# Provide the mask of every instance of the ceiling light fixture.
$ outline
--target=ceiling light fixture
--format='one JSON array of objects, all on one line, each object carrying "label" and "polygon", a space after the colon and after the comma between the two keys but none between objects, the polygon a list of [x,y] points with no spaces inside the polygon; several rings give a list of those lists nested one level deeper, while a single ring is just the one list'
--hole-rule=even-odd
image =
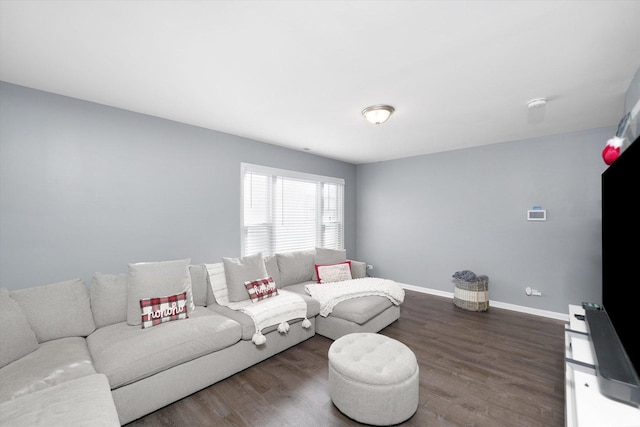
[{"label": "ceiling light fixture", "polygon": [[545,106],[547,101],[546,98],[535,98],[537,99],[530,100],[527,104],[528,108],[530,109],[535,108],[539,108]]},{"label": "ceiling light fixture", "polygon": [[362,115],[366,118],[366,120],[373,124],[380,124],[385,122],[391,115],[395,111],[394,107],[387,105],[383,105],[374,105],[366,108],[362,111]]}]

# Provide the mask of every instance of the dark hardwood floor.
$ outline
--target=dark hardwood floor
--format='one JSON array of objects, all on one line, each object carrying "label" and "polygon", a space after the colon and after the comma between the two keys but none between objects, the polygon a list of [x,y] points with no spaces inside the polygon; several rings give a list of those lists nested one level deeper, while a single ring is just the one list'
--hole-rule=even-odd
[{"label": "dark hardwood floor", "polygon": [[[564,322],[491,307],[485,312],[471,312],[455,307],[450,299],[407,290],[400,319],[379,332],[407,344],[416,354],[420,370],[420,402],[417,412],[402,426],[465,426],[518,427],[523,426],[564,427]],[[340,413],[333,405],[328,395],[327,375],[327,353],[332,340],[316,335],[307,341],[190,396],[131,423],[126,427],[159,426],[348,426],[361,425]]]}]

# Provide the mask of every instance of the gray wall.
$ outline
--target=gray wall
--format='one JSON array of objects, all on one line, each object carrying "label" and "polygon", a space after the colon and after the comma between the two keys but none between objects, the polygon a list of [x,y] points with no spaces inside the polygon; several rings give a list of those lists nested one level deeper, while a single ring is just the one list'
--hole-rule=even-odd
[{"label": "gray wall", "polygon": [[[601,302],[601,174],[607,167],[602,159],[602,151],[607,141],[616,134],[617,126],[500,144],[357,166],[357,257],[374,266],[373,275],[392,279],[412,285],[446,293],[454,292],[451,275],[458,270],[469,270],[489,276],[489,296],[492,301],[566,314],[568,305],[588,301]],[[634,107],[640,98],[640,69],[626,92],[620,118]],[[534,205],[547,209],[548,220],[544,222],[526,221],[526,211]],[[627,137],[635,139],[640,133],[640,114],[633,119]],[[542,291],[542,297],[526,296],[524,291],[527,286]]]},{"label": "gray wall", "polygon": [[350,257],[355,254],[355,190],[356,167],[350,164],[213,131],[30,89],[2,82],[0,88],[0,286],[15,289],[79,277],[88,282],[94,272],[113,273],[126,272],[129,262],[155,261],[190,257],[194,263],[219,262],[222,256],[240,256],[240,163],[245,162],[298,171],[344,178],[346,191],[346,231],[345,246]]},{"label": "gray wall", "polygon": [[[95,271],[116,273],[126,271],[126,263],[191,257],[193,262],[216,262],[223,256],[238,256],[240,251],[239,198],[240,162],[247,162],[346,179],[346,246],[349,256],[374,265],[373,275],[443,292],[453,292],[451,273],[465,268],[490,277],[490,298],[495,301],[564,313],[568,304],[587,300],[600,302],[601,270],[600,175],[606,166],[600,157],[606,141],[616,133],[613,127],[357,166],[208,130],[0,82],[0,286],[14,289],[78,277],[88,280]],[[548,222],[526,222],[525,213],[534,204],[548,209]],[[640,95],[640,74],[636,75],[624,101],[628,112]],[[542,297],[527,297],[523,291],[527,285],[542,291]]]},{"label": "gray wall", "polygon": [[[607,140],[615,134],[615,126],[570,134],[505,143],[359,166],[357,176],[357,257],[374,265],[373,275],[392,279],[412,285],[450,293],[455,290],[450,277],[454,272],[466,269],[489,276],[489,294],[491,300],[560,313],[567,313],[567,304],[601,300],[601,195],[600,176],[605,168],[601,153]],[[548,220],[544,222],[526,221],[526,210],[538,205],[547,210]],[[541,297],[525,296],[527,286],[543,291]]]}]

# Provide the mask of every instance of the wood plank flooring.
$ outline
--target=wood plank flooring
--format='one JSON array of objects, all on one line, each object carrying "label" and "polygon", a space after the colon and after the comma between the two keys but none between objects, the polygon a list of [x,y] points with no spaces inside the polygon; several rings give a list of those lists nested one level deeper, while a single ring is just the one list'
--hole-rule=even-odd
[{"label": "wood plank flooring", "polygon": [[[485,312],[471,312],[455,307],[450,299],[407,290],[400,319],[380,332],[404,343],[416,353],[420,369],[420,403],[417,412],[402,426],[527,427],[564,427],[564,322],[491,307]],[[327,353],[332,340],[316,335],[310,339],[248,369],[131,423],[126,427],[201,426],[353,426],[361,425],[340,413],[333,405],[328,395],[327,372]]]}]

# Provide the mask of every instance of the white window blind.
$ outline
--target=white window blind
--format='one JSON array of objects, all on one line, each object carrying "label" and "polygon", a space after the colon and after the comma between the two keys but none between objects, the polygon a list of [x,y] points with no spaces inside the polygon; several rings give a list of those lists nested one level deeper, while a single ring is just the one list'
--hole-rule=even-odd
[{"label": "white window blind", "polygon": [[243,257],[261,252],[266,256],[278,252],[318,248],[344,249],[344,179],[327,177],[272,168],[252,164],[242,163],[241,172],[242,210],[241,214],[242,238],[241,248]]}]

